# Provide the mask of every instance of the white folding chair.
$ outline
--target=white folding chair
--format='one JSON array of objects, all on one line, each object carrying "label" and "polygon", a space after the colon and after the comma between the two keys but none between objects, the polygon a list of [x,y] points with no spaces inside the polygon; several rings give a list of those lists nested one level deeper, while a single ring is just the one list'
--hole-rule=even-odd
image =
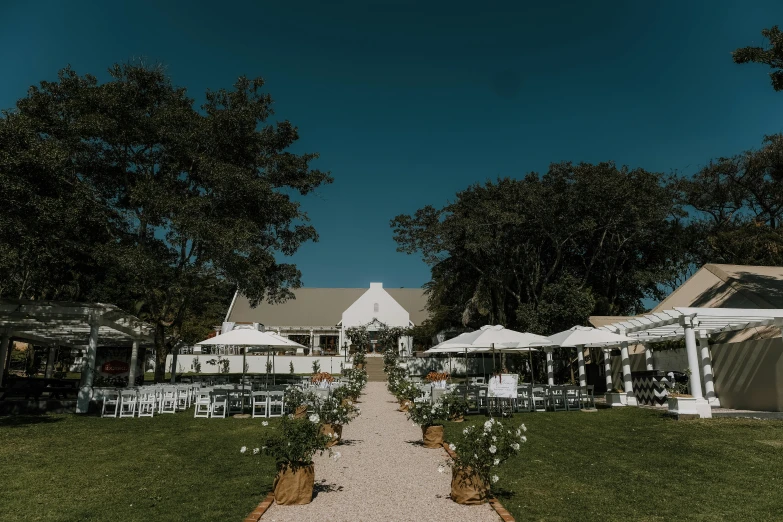
[{"label": "white folding chair", "polygon": [[174,387],[164,387],[162,390],[162,396],[160,404],[160,414],[169,413],[176,413],[177,399],[177,389]]},{"label": "white folding chair", "polygon": [[595,409],[594,389],[594,385],[589,385],[582,388],[580,395],[580,406],[585,409]]},{"label": "white folding chair", "polygon": [[194,414],[194,418],[209,418],[211,411],[211,403],[210,390],[205,388],[200,390],[199,390],[194,401],[195,405]]},{"label": "white folding chair", "polygon": [[137,391],[134,389],[128,389],[120,391],[120,408],[119,417],[122,418],[131,417],[129,418],[135,417],[137,400]]},{"label": "white folding chair", "polygon": [[[118,390],[106,390],[103,395],[103,402],[101,416],[104,417],[111,417],[115,418],[119,415],[120,393]],[[106,413],[108,409],[110,412]]]},{"label": "white folding chair", "polygon": [[149,387],[147,388],[143,388],[139,390],[138,411],[138,417],[153,417],[158,406],[158,401],[155,387]]},{"label": "white folding chair", "polygon": [[567,404],[566,391],[564,387],[556,386],[552,386],[548,388],[548,397],[549,403],[554,411],[567,411]]},{"label": "white folding chair", "polygon": [[251,401],[251,410],[252,418],[257,418],[259,417],[264,418],[268,417],[269,409],[269,392],[263,391],[252,392]]},{"label": "white folding chair", "polygon": [[229,402],[228,390],[215,390],[210,392],[211,404],[210,418],[226,418],[228,411],[228,400]]},{"label": "white folding chair", "polygon": [[285,410],[284,395],[284,391],[269,391],[268,416],[271,417],[282,417]]},{"label": "white folding chair", "polygon": [[579,411],[581,408],[581,388],[577,386],[566,386],[564,392],[566,407],[568,411]]},{"label": "white folding chair", "polygon": [[533,387],[531,396],[532,402],[532,410],[537,412],[546,411],[546,405],[547,403],[545,391],[543,387]]},{"label": "white folding chair", "polygon": [[175,407],[176,411],[184,411],[188,408],[190,404],[189,397],[189,386],[178,386],[176,390],[176,400]]}]

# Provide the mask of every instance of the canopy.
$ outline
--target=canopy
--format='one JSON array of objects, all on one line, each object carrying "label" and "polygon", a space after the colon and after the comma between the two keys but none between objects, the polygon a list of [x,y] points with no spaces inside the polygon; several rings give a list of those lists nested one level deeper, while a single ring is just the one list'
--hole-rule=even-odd
[{"label": "canopy", "polygon": [[603,329],[581,326],[576,326],[572,328],[552,335],[548,337],[552,345],[563,347],[593,346],[610,345],[616,345],[623,342],[637,342],[632,338],[614,333]]},{"label": "canopy", "polygon": [[520,348],[528,348],[532,346],[544,346],[552,344],[548,338],[529,333],[511,330],[499,325],[485,325],[481,329],[463,334],[439,344],[427,352],[444,353],[444,348],[452,348],[463,349],[467,348],[470,353],[483,349],[493,349],[499,351],[512,350],[516,351]]},{"label": "canopy", "polygon": [[269,332],[264,332],[251,328],[242,328],[232,330],[228,332],[197,343],[199,345],[229,345],[234,346],[273,347],[305,348],[303,345]]}]

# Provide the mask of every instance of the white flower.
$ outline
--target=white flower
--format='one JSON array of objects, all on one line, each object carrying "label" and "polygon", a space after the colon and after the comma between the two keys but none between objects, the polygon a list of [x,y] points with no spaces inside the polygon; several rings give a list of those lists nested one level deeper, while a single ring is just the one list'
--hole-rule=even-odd
[{"label": "white flower", "polygon": [[495,445],[491,445],[489,448],[490,453],[495,454],[497,450],[496,446]]},{"label": "white flower", "polygon": [[269,423],[266,421],[262,421],[262,426],[266,426],[264,427],[268,426]]},{"label": "white flower", "polygon": [[450,442],[449,447],[451,451],[455,451],[456,449],[456,445],[452,443],[451,444]]},{"label": "white flower", "polygon": [[499,480],[499,477],[497,475],[493,475],[491,478],[492,482],[495,483]]},{"label": "white flower", "polygon": [[524,435],[520,437],[520,439],[522,442],[526,442],[527,440],[526,435],[525,437]]},{"label": "white flower", "polygon": [[494,422],[494,421],[492,418],[484,423],[484,430],[486,431],[490,431]]},{"label": "white flower", "polygon": [[464,428],[466,429],[463,429],[463,434],[467,435],[469,433],[469,429],[468,428]]},{"label": "white flower", "polygon": [[320,418],[317,413],[316,415],[314,412],[309,418],[309,420],[313,423],[319,423],[320,419]]},{"label": "white flower", "polygon": [[516,430],[516,435],[517,437],[521,436],[521,430],[519,429]]},{"label": "white flower", "polygon": [[441,464],[438,468],[438,472],[440,473],[444,473],[445,471],[445,467],[442,465]]},{"label": "white flower", "polygon": [[333,460],[337,461],[340,457],[341,459],[341,454],[338,450],[338,452],[334,452],[334,454],[332,456]]},{"label": "white flower", "polygon": [[474,458],[477,459],[478,457],[477,458],[477,454],[474,453]]},{"label": "white flower", "polygon": [[493,464],[494,466],[498,466],[500,462],[500,459],[496,458],[495,460],[494,458]]},{"label": "white flower", "polygon": [[525,425],[526,424],[521,424],[521,426],[520,426],[522,430],[523,431],[527,431],[527,429]]},{"label": "white flower", "polygon": [[516,450],[514,451],[519,451],[520,447],[521,446],[517,443],[512,443],[514,444],[511,444],[512,449]]},{"label": "white flower", "polygon": [[492,441],[495,442],[497,441],[497,437],[493,435],[492,437]]},{"label": "white flower", "polygon": [[247,447],[246,446],[242,446],[240,449],[240,453],[244,454],[247,451]]},{"label": "white flower", "polygon": [[256,455],[260,453],[260,449],[258,448],[254,448],[253,450],[253,454]]}]

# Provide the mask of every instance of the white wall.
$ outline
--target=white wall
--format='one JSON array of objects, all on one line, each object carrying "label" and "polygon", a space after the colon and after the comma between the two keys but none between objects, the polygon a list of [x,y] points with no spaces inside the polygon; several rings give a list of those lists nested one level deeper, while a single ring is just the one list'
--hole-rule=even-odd
[{"label": "white wall", "polygon": [[[312,365],[315,360],[319,361],[321,371],[333,373],[340,373],[340,364],[344,361],[343,357],[336,356],[332,357],[324,356],[315,357],[305,356],[287,356],[274,356],[274,369],[277,374],[289,374],[289,363],[293,361],[295,373],[302,374],[312,373]],[[201,374],[219,374],[219,366],[207,364],[209,360],[216,360],[220,357],[229,360],[229,373],[242,373],[242,355],[219,356],[201,354],[202,355],[177,355],[177,373],[184,373],[193,372],[193,359],[197,357],[201,365]],[[267,359],[266,355],[254,355],[247,355],[248,373],[265,374]],[[166,370],[171,371],[172,355],[167,355]],[[271,354],[268,361],[272,362]]]},{"label": "white wall", "polygon": [[[410,325],[409,313],[384,290],[381,283],[371,283],[369,289],[342,313],[342,324],[344,328],[366,325],[376,319],[390,327],[406,327]],[[374,306],[377,302],[379,312],[374,312]]]}]

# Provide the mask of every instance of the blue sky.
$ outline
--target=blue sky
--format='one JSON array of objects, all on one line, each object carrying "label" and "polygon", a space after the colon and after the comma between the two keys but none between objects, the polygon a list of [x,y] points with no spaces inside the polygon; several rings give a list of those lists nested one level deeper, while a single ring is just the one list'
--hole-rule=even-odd
[{"label": "blue sky", "polygon": [[397,253],[388,222],[396,214],[412,212],[426,204],[443,205],[470,184],[501,176],[520,177],[531,171],[544,171],[552,161],[610,161],[650,170],[692,172],[712,158],[759,146],[764,134],[779,132],[783,94],[772,91],[765,67],[733,65],[729,52],[740,46],[761,43],[760,29],[783,22],[783,2],[685,1],[637,2],[480,2],[200,2],[34,2],[6,0],[0,3],[0,107],[11,107],[31,84],[55,77],[57,70],[70,63],[80,73],[102,75],[111,63],[141,57],[167,64],[174,82],[198,99],[207,88],[230,87],[238,75],[263,76],[276,103],[276,119],[288,119],[300,128],[299,151],[319,151],[318,167],[332,172],[336,181],[303,202],[322,239],[306,246],[293,258],[302,270],[304,286],[363,287],[380,280],[388,287],[417,287],[429,280],[429,269],[416,257]]}]

